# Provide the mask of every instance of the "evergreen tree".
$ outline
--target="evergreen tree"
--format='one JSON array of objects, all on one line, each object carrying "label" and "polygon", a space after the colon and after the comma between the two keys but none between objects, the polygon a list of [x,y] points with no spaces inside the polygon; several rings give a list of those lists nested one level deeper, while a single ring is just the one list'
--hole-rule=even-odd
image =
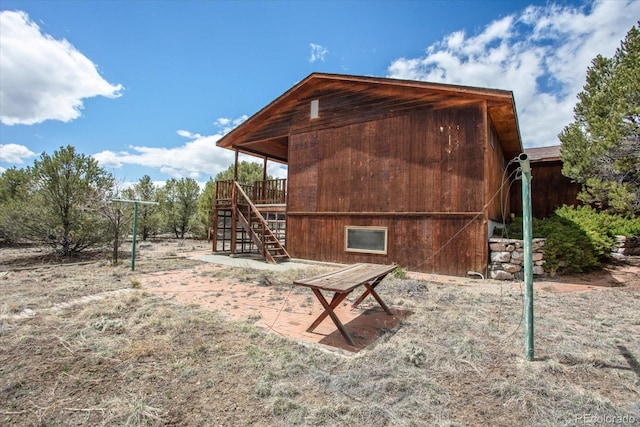
[{"label": "evergreen tree", "polygon": [[102,208],[102,214],[108,225],[113,245],[112,248],[112,263],[117,266],[119,259],[119,247],[130,229],[131,230],[134,213],[133,205],[129,203],[114,202],[113,199],[129,198],[126,195],[127,190],[122,190],[121,185],[114,181],[113,187],[107,192],[106,199]]},{"label": "evergreen tree", "polygon": [[21,214],[24,236],[30,240],[49,244],[63,255],[68,256],[87,248],[108,242],[109,238],[108,227],[100,211],[114,182],[113,176],[98,165],[97,161],[91,157],[76,153],[74,146],[62,147],[51,156],[44,152],[29,170],[32,182],[28,197],[27,208]]},{"label": "evergreen tree", "polygon": [[[148,205],[139,205],[138,210],[138,218],[137,225],[138,233],[144,242],[149,236],[157,234],[160,226],[160,218],[158,206]],[[126,197],[133,200],[150,201],[157,201],[158,193],[158,189],[152,181],[149,175],[145,175],[131,188],[127,189],[124,193]]]},{"label": "evergreen tree", "polygon": [[203,237],[206,235],[207,240],[211,237],[210,232],[213,226],[212,222],[213,220],[213,212],[212,212],[215,194],[215,181],[211,178],[205,185],[205,187],[200,195],[198,199],[198,220],[203,231],[200,236]]},{"label": "evergreen tree", "polygon": [[200,193],[200,189],[198,184],[193,178],[183,178],[179,180],[173,178],[168,180],[165,185],[160,191],[160,198],[161,208],[167,229],[174,233],[177,238],[184,238],[186,233],[190,231],[191,227],[196,219],[198,197]]},{"label": "evergreen tree", "polygon": [[[244,160],[238,163],[238,181],[242,184],[252,184],[256,181],[263,181],[263,166],[255,162],[249,162]],[[230,180],[234,179],[234,164],[231,164],[226,170],[219,173],[215,176],[215,181]],[[273,179],[270,175],[267,179]]]},{"label": "evergreen tree", "polygon": [[28,171],[13,167],[3,172],[0,176],[0,241],[7,243],[14,243],[18,241],[23,237],[22,224],[22,213],[25,209],[29,209],[29,200],[32,189],[32,183],[31,176]]},{"label": "evergreen tree", "polygon": [[574,110],[575,121],[566,127],[559,136],[562,144],[563,173],[583,186],[578,199],[602,210],[632,216],[640,215],[640,30],[635,25],[628,33],[611,60],[598,54],[588,69],[584,90],[578,95],[579,101]]}]

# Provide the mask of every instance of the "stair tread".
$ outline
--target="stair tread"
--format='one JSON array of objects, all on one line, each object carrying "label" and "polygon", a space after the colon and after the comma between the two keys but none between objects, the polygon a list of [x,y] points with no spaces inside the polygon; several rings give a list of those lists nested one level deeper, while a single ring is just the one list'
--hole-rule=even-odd
[{"label": "stair tread", "polygon": [[262,217],[259,211],[252,209],[245,213],[239,209],[238,211],[241,221],[239,230],[245,231],[252,242],[264,255],[266,259],[275,262],[276,259],[285,259],[290,258],[282,243],[269,227],[269,225]]}]

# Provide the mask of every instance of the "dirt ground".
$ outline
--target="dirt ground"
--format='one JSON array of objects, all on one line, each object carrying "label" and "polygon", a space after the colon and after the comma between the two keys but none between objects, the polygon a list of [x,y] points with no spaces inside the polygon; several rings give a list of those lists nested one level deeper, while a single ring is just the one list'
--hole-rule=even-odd
[{"label": "dirt ground", "polygon": [[[318,343],[352,352],[361,350],[377,340],[385,331],[396,329],[404,318],[411,314],[409,310],[395,309],[393,316],[387,315],[372,298],[366,299],[364,304],[352,309],[352,304],[359,295],[356,291],[335,310],[342,323],[349,324],[349,330],[355,341],[355,346],[349,345],[328,318],[312,332],[306,332],[307,328],[324,309],[308,288],[295,288],[271,283],[261,275],[255,282],[243,276],[242,270],[236,270],[237,277],[218,277],[216,281],[210,278],[222,275],[227,266],[206,263],[187,270],[175,270],[148,274],[139,278],[144,289],[168,299],[222,313],[235,320],[246,321],[292,339]],[[534,288],[544,292],[585,292],[621,286],[632,287],[640,285],[640,262],[608,265],[603,271],[550,278],[538,278],[534,283]],[[501,285],[499,281],[485,280],[481,281],[449,276],[409,272],[410,278],[462,287],[474,293],[499,293],[506,289],[518,290],[522,288],[522,282],[506,282]],[[331,271],[335,268],[310,264],[303,276],[311,276]],[[209,249],[202,251],[194,251],[183,253],[188,259],[204,253],[211,253]],[[289,283],[300,277],[301,273],[297,271],[287,277]]]},{"label": "dirt ground", "polygon": [[336,311],[356,341],[356,347],[349,346],[328,318],[311,334],[305,329],[322,310],[309,289],[291,286],[293,279],[321,274],[336,267],[318,265],[277,273],[194,261],[194,255],[210,252],[208,242],[163,240],[141,243],[134,272],[130,271],[127,248],[123,247],[124,262],[112,267],[105,254],[96,253],[65,263],[39,248],[0,248],[0,424],[5,425],[455,425],[637,425],[640,421],[640,262],[611,265],[601,272],[535,281],[536,325],[536,362],[523,361],[522,284],[412,273],[405,280],[389,276],[379,287],[380,296],[394,309],[394,317],[383,312],[371,298],[354,310],[347,301]]}]

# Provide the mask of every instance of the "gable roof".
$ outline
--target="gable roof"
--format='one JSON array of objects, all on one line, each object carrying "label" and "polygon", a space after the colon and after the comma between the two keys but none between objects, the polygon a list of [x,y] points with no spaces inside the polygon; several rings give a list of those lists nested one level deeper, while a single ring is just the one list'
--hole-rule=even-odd
[{"label": "gable roof", "polygon": [[252,116],[217,142],[218,146],[287,163],[288,159],[288,137],[293,126],[297,124],[295,118],[303,104],[308,109],[308,103],[313,99],[339,92],[353,98],[354,102],[352,108],[360,108],[374,102],[381,106],[392,105],[395,110],[400,102],[403,109],[428,106],[435,109],[467,104],[481,100],[486,101],[492,123],[507,157],[514,157],[522,151],[522,147],[514,99],[511,91],[408,80],[323,73],[312,73]]},{"label": "gable roof", "polygon": [[533,162],[557,161],[561,160],[560,145],[553,146],[541,147],[529,148],[524,150],[528,156],[530,161]]}]

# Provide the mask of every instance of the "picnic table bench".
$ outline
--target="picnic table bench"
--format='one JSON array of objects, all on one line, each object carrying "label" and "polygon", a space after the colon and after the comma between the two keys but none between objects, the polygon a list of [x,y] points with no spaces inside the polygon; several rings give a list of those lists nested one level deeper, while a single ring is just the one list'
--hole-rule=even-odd
[{"label": "picnic table bench", "polygon": [[[375,289],[388,274],[397,268],[397,264],[387,265],[364,263],[358,263],[333,272],[309,278],[293,281],[294,285],[309,287],[323,306],[324,310],[306,331],[311,333],[327,316],[331,318],[343,336],[350,345],[355,346],[355,343],[333,310],[352,292],[360,286],[366,287],[364,293],[354,302],[353,307],[357,307],[368,295],[372,295],[387,314],[392,315],[393,313],[376,292]],[[334,292],[333,297],[329,303],[321,291],[327,291]]]}]

